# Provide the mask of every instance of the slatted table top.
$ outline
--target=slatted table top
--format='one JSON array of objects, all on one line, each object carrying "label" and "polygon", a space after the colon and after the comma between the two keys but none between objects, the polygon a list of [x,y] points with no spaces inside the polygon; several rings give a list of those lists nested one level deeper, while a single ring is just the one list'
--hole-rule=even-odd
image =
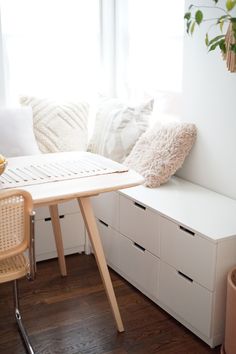
[{"label": "slatted table top", "polygon": [[86,152],[64,152],[60,153],[44,154],[11,158],[8,159],[8,165],[5,171],[0,177],[0,191],[10,188],[20,188],[29,191],[32,195],[35,204],[39,205],[63,201],[77,197],[98,194],[102,192],[126,188],[143,183],[143,178],[133,171],[129,171],[125,166],[111,160],[98,155]]}]

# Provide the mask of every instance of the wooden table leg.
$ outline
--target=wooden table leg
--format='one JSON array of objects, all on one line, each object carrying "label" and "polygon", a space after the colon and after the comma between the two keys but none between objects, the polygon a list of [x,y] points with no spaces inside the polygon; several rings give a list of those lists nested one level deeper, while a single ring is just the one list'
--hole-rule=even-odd
[{"label": "wooden table leg", "polygon": [[67,271],[66,266],[64,252],[63,242],[60,224],[58,209],[58,206],[56,205],[50,205],[49,208],[51,219],[54,235],[54,237],[56,245],[58,257],[60,270],[62,276],[66,276],[67,275]]},{"label": "wooden table leg", "polygon": [[80,207],[88,233],[94,252],[96,260],[106,292],[116,323],[118,331],[123,333],[124,329],[117,302],[111,280],[109,272],[107,266],[104,253],[99,234],[97,227],[96,221],[94,216],[89,197],[83,197],[78,199]]}]

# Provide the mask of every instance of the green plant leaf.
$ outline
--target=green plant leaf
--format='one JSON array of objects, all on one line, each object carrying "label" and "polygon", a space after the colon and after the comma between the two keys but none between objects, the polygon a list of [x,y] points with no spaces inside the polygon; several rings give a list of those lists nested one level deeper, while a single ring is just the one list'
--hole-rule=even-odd
[{"label": "green plant leaf", "polygon": [[218,41],[211,45],[209,49],[209,52],[214,50],[218,47],[223,47],[223,46],[225,42],[224,40],[219,40],[221,41]]},{"label": "green plant leaf", "polygon": [[226,53],[226,48],[225,39],[223,39],[219,42],[219,46],[222,52],[225,53]]},{"label": "green plant leaf", "polygon": [[230,15],[229,17],[229,15],[224,15],[220,17],[219,17],[217,21],[217,24],[219,24],[221,32],[222,32],[224,23],[229,20]]},{"label": "green plant leaf", "polygon": [[184,19],[189,20],[190,20],[191,16],[191,12],[186,12],[184,16]]},{"label": "green plant leaf", "polygon": [[210,40],[208,46],[209,46],[218,41],[226,37],[224,36],[226,35],[219,35]]},{"label": "green plant leaf", "polygon": [[223,31],[224,21],[222,20],[219,25],[221,33]]},{"label": "green plant leaf", "polygon": [[208,33],[206,33],[205,39],[205,43],[208,48],[209,45],[209,40]]},{"label": "green plant leaf", "polygon": [[209,52],[215,50],[217,46],[217,44],[212,45],[209,49]]},{"label": "green plant leaf", "polygon": [[191,21],[188,21],[187,24],[186,28],[186,32],[189,34],[190,27],[191,25]]},{"label": "green plant leaf", "polygon": [[226,8],[229,12],[230,11],[235,7],[236,3],[236,1],[234,0],[227,0],[226,3]]},{"label": "green plant leaf", "polygon": [[236,44],[231,44],[230,48],[232,52],[233,51],[236,55]]},{"label": "green plant leaf", "polygon": [[222,15],[224,16],[220,16],[217,22],[218,23],[219,23],[223,20],[230,17],[229,15]]},{"label": "green plant leaf", "polygon": [[221,20],[219,23],[220,31],[223,32],[223,28],[225,21],[226,20]]},{"label": "green plant leaf", "polygon": [[224,15],[220,17],[219,17],[217,21],[217,25],[219,25],[221,33],[223,31],[223,27],[226,22],[228,22],[231,17],[229,16],[231,15]]},{"label": "green plant leaf", "polygon": [[203,14],[201,10],[197,10],[195,14],[195,19],[197,24],[200,25],[201,21],[202,23],[203,18]]},{"label": "green plant leaf", "polygon": [[231,21],[232,25],[232,29],[234,36],[235,40],[236,38],[236,20],[235,22],[236,19],[234,18],[230,19],[233,21]]},{"label": "green plant leaf", "polygon": [[194,31],[195,25],[195,23],[197,22],[193,21],[190,27],[190,31],[191,35],[192,35]]},{"label": "green plant leaf", "polygon": [[217,4],[219,0],[212,0],[216,3],[214,4]]}]

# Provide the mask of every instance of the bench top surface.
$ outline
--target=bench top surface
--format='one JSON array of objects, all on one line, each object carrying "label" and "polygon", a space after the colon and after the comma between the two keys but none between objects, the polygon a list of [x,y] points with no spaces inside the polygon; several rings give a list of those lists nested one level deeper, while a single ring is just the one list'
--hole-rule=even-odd
[{"label": "bench top surface", "polygon": [[214,241],[218,241],[230,237],[236,237],[236,200],[227,197],[177,177],[172,177],[167,183],[162,185],[158,188],[153,189],[142,186],[134,187],[127,190],[120,191],[120,193],[150,208],[171,220],[189,228],[197,233],[206,237]]}]

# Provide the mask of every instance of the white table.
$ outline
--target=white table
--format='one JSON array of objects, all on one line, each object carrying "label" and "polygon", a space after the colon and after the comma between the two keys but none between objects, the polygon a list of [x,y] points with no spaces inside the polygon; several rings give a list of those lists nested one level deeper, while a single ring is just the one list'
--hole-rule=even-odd
[{"label": "white table", "polygon": [[[122,332],[124,329],[112,284],[106,262],[101,242],[89,197],[102,193],[135,186],[143,183],[143,178],[132,170],[127,170],[121,165],[96,155],[84,152],[62,152],[64,153],[47,154],[9,158],[7,169],[4,174],[0,177],[0,191],[9,188],[18,188],[23,189],[31,193],[35,207],[47,205],[49,206],[61,273],[64,277],[67,274],[64,253],[62,237],[58,212],[58,204],[75,198],[78,200],[83,217],[94,252],[96,260],[110,305],[115,319],[118,331]],[[109,168],[103,172],[95,171],[95,175],[81,177],[81,174],[78,178],[74,175],[64,179],[60,177],[54,180],[53,177],[39,180],[26,181],[7,183],[13,178],[8,175],[10,171],[17,172],[28,166],[47,166],[56,161],[63,166],[64,161],[76,161],[75,165],[80,160],[88,159],[92,164],[98,162],[99,167],[103,164]]]}]

